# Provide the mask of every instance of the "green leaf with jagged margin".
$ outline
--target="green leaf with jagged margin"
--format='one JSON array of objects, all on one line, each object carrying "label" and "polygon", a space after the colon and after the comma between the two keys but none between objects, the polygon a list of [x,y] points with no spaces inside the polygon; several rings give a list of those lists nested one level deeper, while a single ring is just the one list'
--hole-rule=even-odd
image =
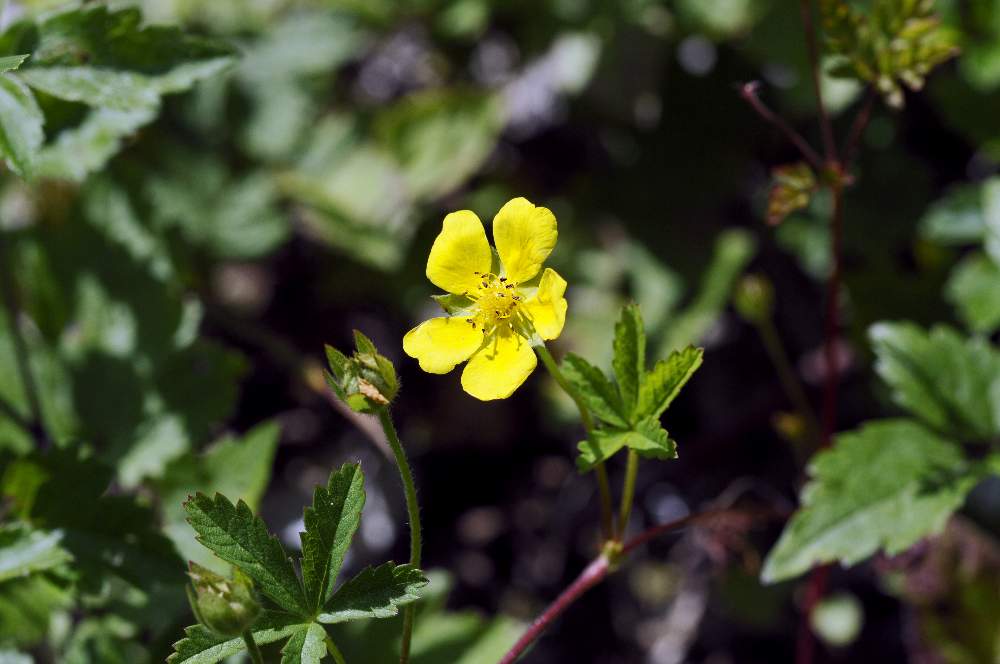
[{"label": "green leaf with jagged margin", "polygon": [[614,353],[612,362],[617,383],[625,411],[631,420],[636,411],[639,389],[645,370],[646,339],[644,326],[638,305],[628,304],[622,308],[619,320],[616,324],[613,346]]},{"label": "green leaf with jagged margin", "polygon": [[599,463],[608,459],[623,448],[632,449],[644,458],[659,459],[671,459],[677,457],[676,444],[662,427],[657,417],[649,417],[639,421],[633,429],[599,429],[592,431],[587,440],[578,443],[579,455],[576,462],[578,469],[582,472],[589,470]]},{"label": "green leaf with jagged margin", "polygon": [[1000,266],[981,253],[975,253],[961,261],[952,272],[945,286],[944,296],[956,309],[960,318],[971,331],[981,334],[990,335],[1000,327]]},{"label": "green leaf with jagged margin", "polygon": [[280,427],[277,422],[269,421],[255,427],[240,437],[227,436],[200,454],[188,453],[169,464],[163,475],[155,484],[163,514],[163,531],[173,542],[184,560],[192,560],[219,573],[228,574],[228,566],[196,542],[194,533],[186,522],[183,504],[186,497],[198,491],[206,492],[214,490],[238,500],[244,500],[254,511],[258,507],[271,476],[272,465],[280,434]]},{"label": "green leaf with jagged margin", "polygon": [[4,73],[18,69],[23,62],[28,59],[29,54],[17,55],[0,57],[0,73]]},{"label": "green leaf with jagged margin", "polygon": [[[246,646],[242,637],[230,638],[217,636],[201,623],[185,628],[185,638],[173,644],[174,651],[167,659],[168,664],[214,664],[245,650]],[[297,616],[275,611],[264,611],[251,630],[256,643],[261,644],[273,643],[289,636],[306,627]]]},{"label": "green leaf with jagged margin", "polygon": [[882,379],[891,387],[894,401],[936,429],[958,438],[977,440],[988,440],[1000,434],[1000,353],[984,339],[964,337],[949,327],[937,326],[928,331],[908,322],[879,323],[870,328],[869,334],[877,359],[875,368]]},{"label": "green leaf with jagged margin", "polygon": [[0,583],[13,579],[26,577],[34,573],[56,568],[72,560],[72,556],[60,546],[65,533],[59,530],[47,532],[32,529],[24,524],[8,524],[0,527]]},{"label": "green leaf with jagged margin", "polygon": [[281,664],[318,664],[326,653],[326,633],[322,626],[316,623],[310,623],[306,625],[301,625],[299,629],[292,634],[282,650]]},{"label": "green leaf with jagged margin", "polygon": [[952,513],[961,506],[967,494],[986,474],[985,466],[969,461],[956,444],[940,437],[913,420],[885,420],[869,423],[858,430],[838,435],[834,447],[817,454],[809,465],[810,481],[801,492],[802,506],[789,522],[778,542],[769,554],[762,572],[762,580],[771,583],[800,575],[816,565],[837,561],[847,566],[860,562],[881,549],[890,555],[900,553],[924,537],[940,531]]},{"label": "green leaf with jagged margin", "polygon": [[270,598],[287,611],[300,615],[309,615],[309,610],[301,582],[297,576],[291,560],[276,537],[269,533],[263,521],[253,513],[245,502],[239,500],[235,506],[224,496],[217,493],[213,499],[199,492],[185,503],[189,523],[198,534],[198,541],[222,559],[234,565],[254,581],[257,590]]},{"label": "green leaf with jagged margin", "polygon": [[408,564],[396,565],[390,561],[377,567],[368,567],[340,587],[323,607],[323,611],[317,618],[318,622],[330,624],[365,618],[384,618],[396,615],[399,607],[418,599],[418,591],[429,583],[422,571]]},{"label": "green leaf with jagged margin", "polygon": [[305,532],[300,534],[302,545],[302,576],[309,604],[315,610],[319,610],[333,595],[337,578],[353,537],[358,527],[365,502],[364,477],[359,464],[346,464],[330,475],[327,485],[316,487],[312,506],[306,508],[304,514]]},{"label": "green leaf with jagged margin", "polygon": [[629,419],[617,387],[605,375],[601,369],[592,365],[581,357],[569,352],[563,360],[561,368],[564,375],[580,396],[591,413],[602,422],[617,428],[627,428]]},{"label": "green leaf with jagged margin", "polygon": [[659,418],[702,363],[703,357],[703,349],[690,346],[682,350],[672,352],[667,359],[658,361],[643,378],[640,386],[636,411],[636,418]]},{"label": "green leaf with jagged margin", "polygon": [[23,177],[33,177],[35,160],[44,140],[44,117],[32,93],[22,82],[10,75],[2,74],[0,78],[0,150],[12,170]]}]

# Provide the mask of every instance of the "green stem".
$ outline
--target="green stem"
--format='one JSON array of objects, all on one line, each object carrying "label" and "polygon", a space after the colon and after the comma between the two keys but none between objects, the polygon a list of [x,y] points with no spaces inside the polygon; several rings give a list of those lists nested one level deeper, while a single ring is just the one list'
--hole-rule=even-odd
[{"label": "green stem", "polygon": [[[422,541],[419,508],[417,500],[416,489],[411,469],[387,407],[378,408],[378,418],[391,448],[403,483],[410,524],[410,564],[419,568],[421,561],[421,545]],[[408,664],[413,625],[413,604],[403,607],[403,624],[401,646],[400,664]]]},{"label": "green stem", "polygon": [[328,634],[325,637],[326,648],[328,652],[334,660],[336,664],[346,664],[346,661],[343,655]]},{"label": "green stem", "polygon": [[[568,381],[562,373],[548,349],[544,344],[539,344],[535,349],[549,373],[563,390],[575,403],[579,411],[582,423],[588,435],[594,428],[593,420],[589,410],[578,393]],[[612,500],[606,465],[600,461],[594,468],[598,486],[601,509],[601,520],[603,537],[606,541],[614,538],[614,530]]]},{"label": "green stem", "polygon": [[814,445],[819,445],[821,437],[819,423],[806,395],[805,391],[794,370],[774,325],[770,317],[763,317],[756,325],[766,351],[777,373],[778,377],[787,396],[806,423],[809,436]]},{"label": "green stem", "polygon": [[263,656],[250,630],[247,630],[242,633],[242,637],[244,641],[253,664],[263,664]]},{"label": "green stem", "polygon": [[628,451],[626,471],[618,524],[618,541],[624,540],[632,508],[634,496],[636,479],[639,461],[639,457],[636,451],[630,448]]}]

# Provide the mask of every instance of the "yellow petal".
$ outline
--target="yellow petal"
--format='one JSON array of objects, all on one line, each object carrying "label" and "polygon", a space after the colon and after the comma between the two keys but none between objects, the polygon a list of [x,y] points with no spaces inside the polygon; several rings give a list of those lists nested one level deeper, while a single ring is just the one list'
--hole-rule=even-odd
[{"label": "yellow petal", "polygon": [[506,399],[524,382],[534,369],[537,363],[536,356],[527,339],[513,332],[508,328],[500,328],[472,358],[462,373],[462,387],[469,394],[481,400]]},{"label": "yellow petal", "polygon": [[421,368],[428,373],[443,374],[450,372],[455,366],[469,358],[483,343],[482,331],[474,329],[465,319],[454,317],[440,317],[428,320],[409,331],[403,338],[403,349],[406,354],[417,359]]},{"label": "yellow petal", "polygon": [[564,325],[568,305],[564,296],[567,283],[560,275],[550,268],[546,268],[540,280],[536,294],[523,303],[523,311],[531,321],[536,331],[542,339],[547,340],[555,339],[560,335]]},{"label": "yellow petal", "polygon": [[490,272],[492,261],[492,254],[482,223],[474,213],[467,210],[450,213],[445,217],[442,230],[434,242],[429,255],[425,274],[431,282],[449,293],[461,294],[466,291],[474,291],[480,281],[475,272],[486,273]]},{"label": "yellow petal", "polygon": [[554,215],[548,208],[537,207],[524,198],[515,198],[504,205],[494,218],[493,235],[496,246],[507,277],[516,282],[524,282],[535,276],[557,242],[557,223]]}]

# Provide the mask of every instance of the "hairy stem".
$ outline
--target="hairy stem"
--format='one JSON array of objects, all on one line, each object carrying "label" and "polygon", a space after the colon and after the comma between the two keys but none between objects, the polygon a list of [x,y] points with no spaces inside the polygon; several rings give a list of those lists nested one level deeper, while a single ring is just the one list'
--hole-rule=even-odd
[{"label": "hairy stem", "polygon": [[[421,545],[422,541],[419,508],[412,471],[393,423],[388,408],[384,406],[378,409],[378,418],[394,455],[397,467],[403,484],[410,523],[410,564],[419,568],[421,561]],[[413,625],[413,607],[411,603],[402,609],[403,621],[401,644],[400,664],[408,664]]]},{"label": "hairy stem", "polygon": [[[589,410],[578,393],[568,381],[562,373],[551,354],[544,344],[534,347],[545,367],[560,387],[575,403],[580,413],[581,420],[588,435],[593,429],[593,420]],[[613,539],[615,532],[613,518],[612,500],[606,466],[602,461],[595,466],[595,475],[597,482],[601,508],[601,521],[602,533],[605,541]]]},{"label": "hairy stem", "polygon": [[242,637],[246,646],[248,653],[253,664],[263,664],[263,657],[258,645],[256,643],[252,633],[249,629],[242,633]]},{"label": "hairy stem", "polygon": [[336,664],[346,664],[346,661],[342,653],[327,633],[325,636],[325,643],[328,652]]},{"label": "hairy stem", "polygon": [[618,524],[618,540],[620,541],[625,537],[630,516],[634,497],[636,479],[639,461],[639,456],[637,452],[631,448],[628,450],[626,472],[620,508]]},{"label": "hairy stem", "polygon": [[807,398],[805,390],[793,368],[772,320],[769,316],[759,321],[756,326],[766,351],[775,369],[786,395],[805,422],[809,438],[813,446],[821,443],[821,433],[818,421],[814,411]]}]

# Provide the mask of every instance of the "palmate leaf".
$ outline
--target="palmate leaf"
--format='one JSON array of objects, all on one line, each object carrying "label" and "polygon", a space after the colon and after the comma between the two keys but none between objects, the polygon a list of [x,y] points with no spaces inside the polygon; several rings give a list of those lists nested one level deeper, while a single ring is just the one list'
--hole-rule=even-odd
[{"label": "palmate leaf", "polygon": [[632,449],[644,458],[667,459],[677,458],[676,444],[661,426],[657,417],[648,417],[638,422],[634,427],[626,429],[607,428],[594,430],[586,441],[578,443],[580,454],[577,458],[577,468],[582,472],[592,469],[595,465],[608,459],[623,448]]},{"label": "palmate leaf", "polygon": [[234,506],[224,495],[216,494],[214,499],[199,493],[184,503],[189,522],[198,534],[198,540],[222,559],[236,566],[254,582],[257,589],[287,611],[306,616],[309,612],[302,585],[296,574],[291,561],[278,539],[269,533],[263,521],[254,515],[246,503],[240,501]]},{"label": "palmate leaf", "polygon": [[316,619],[321,623],[332,624],[362,618],[384,618],[396,615],[399,607],[414,601],[418,598],[417,591],[427,585],[428,581],[423,572],[409,564],[396,565],[390,561],[377,567],[367,568],[341,586],[323,607],[323,611]]},{"label": "palmate leaf", "polygon": [[[168,664],[214,664],[245,650],[245,643],[241,637],[233,638],[219,637],[200,623],[186,628],[184,638],[173,644],[174,651],[167,659]],[[300,618],[283,612],[265,611],[253,626],[252,631],[255,642],[259,644],[273,643],[305,629],[307,625],[302,624]]]},{"label": "palmate leaf", "polygon": [[988,440],[1000,433],[1000,353],[982,339],[966,339],[951,328],[939,325],[928,332],[911,323],[879,323],[871,328],[869,333],[877,359],[876,370],[884,381],[892,388],[895,402],[933,427],[956,437],[977,440]]},{"label": "palmate leaf", "polygon": [[318,664],[326,653],[326,646],[325,642],[326,634],[322,626],[315,623],[303,624],[292,634],[282,650],[281,664]]},{"label": "palmate leaf", "polygon": [[316,487],[312,506],[305,509],[304,520],[306,531],[301,534],[302,548],[302,574],[309,605],[317,611],[332,595],[344,558],[360,522],[361,514],[365,502],[364,479],[360,466],[356,464],[345,464],[331,475],[327,485]]},{"label": "palmate leaf", "polygon": [[922,538],[941,530],[952,513],[962,505],[966,495],[986,473],[986,466],[970,463],[957,445],[940,437],[912,420],[885,420],[871,423],[856,431],[839,435],[834,447],[816,455],[810,465],[811,480],[801,492],[802,507],[788,523],[780,539],[768,556],[762,574],[764,582],[775,582],[796,576],[819,564],[837,561],[851,566],[881,549],[890,555],[901,552]]}]

